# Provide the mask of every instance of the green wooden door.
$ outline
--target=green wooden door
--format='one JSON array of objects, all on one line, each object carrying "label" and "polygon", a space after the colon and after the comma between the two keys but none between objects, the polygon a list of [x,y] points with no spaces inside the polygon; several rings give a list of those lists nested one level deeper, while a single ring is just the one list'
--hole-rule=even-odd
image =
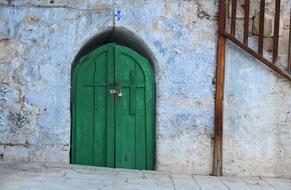
[{"label": "green wooden door", "polygon": [[74,70],[72,80],[72,146],[71,159],[72,163],[79,164],[109,167],[141,169],[154,169],[155,153],[155,88],[154,75],[150,63],[143,57],[134,51],[128,48],[114,44],[107,44],[97,49],[88,55],[81,58]]}]

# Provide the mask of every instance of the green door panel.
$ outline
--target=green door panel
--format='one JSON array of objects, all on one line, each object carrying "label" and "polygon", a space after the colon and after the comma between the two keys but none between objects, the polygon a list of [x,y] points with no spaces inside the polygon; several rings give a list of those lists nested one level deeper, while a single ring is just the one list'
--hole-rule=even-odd
[{"label": "green door panel", "polygon": [[128,48],[114,44],[107,44],[97,49],[88,55],[81,58],[74,70],[72,80],[72,146],[71,159],[72,163],[88,165],[111,167],[154,170],[155,162],[155,89],[154,74],[150,63],[143,57],[134,51]]}]

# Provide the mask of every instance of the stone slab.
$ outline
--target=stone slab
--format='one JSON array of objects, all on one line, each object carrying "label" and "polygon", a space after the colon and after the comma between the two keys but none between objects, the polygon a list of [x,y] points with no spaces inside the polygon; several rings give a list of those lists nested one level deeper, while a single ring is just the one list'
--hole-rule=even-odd
[{"label": "stone slab", "polygon": [[0,161],[0,190],[20,190],[24,189],[35,190],[50,190],[54,189],[63,190],[68,190],[81,189],[94,190],[98,189],[103,190],[149,190],[147,189],[156,190],[225,190],[257,190],[264,189],[271,190],[278,189],[286,190],[291,188],[291,180],[284,179],[264,178],[249,178],[227,177],[198,176],[186,175],[181,175],[156,171],[149,172],[140,170],[116,169],[87,166],[61,164],[21,163]]}]

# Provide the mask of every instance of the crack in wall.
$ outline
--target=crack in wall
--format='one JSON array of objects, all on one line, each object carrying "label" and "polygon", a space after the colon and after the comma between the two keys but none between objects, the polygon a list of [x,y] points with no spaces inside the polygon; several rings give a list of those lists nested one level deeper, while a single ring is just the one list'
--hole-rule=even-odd
[{"label": "crack in wall", "polygon": [[199,1],[201,0],[194,0],[195,5],[196,3],[197,9],[197,17],[200,19],[214,20],[218,20],[218,16],[217,15],[213,16],[211,15],[206,11],[204,9],[203,4]]},{"label": "crack in wall", "polygon": [[81,8],[75,7],[70,6],[62,4],[60,5],[40,5],[31,3],[19,4],[21,5],[12,4],[0,3],[0,7],[4,7],[21,8],[57,8],[68,9],[82,11],[96,12],[101,11],[112,11],[114,14],[114,9],[107,7],[102,8],[88,9]]},{"label": "crack in wall", "polygon": [[18,146],[28,148],[32,147],[30,146],[32,145],[27,142],[29,141],[27,141],[24,143],[4,143],[0,142],[0,146]]},{"label": "crack in wall", "polygon": [[55,5],[42,5],[31,3],[26,3],[17,5],[15,4],[11,4],[11,1],[8,1],[8,3],[0,3],[0,7],[13,8],[36,8],[53,9],[64,9],[80,11],[93,13],[110,12],[110,13],[112,16],[112,25],[115,26],[115,13],[114,8],[107,7],[97,8],[88,9],[75,7],[63,4]]}]

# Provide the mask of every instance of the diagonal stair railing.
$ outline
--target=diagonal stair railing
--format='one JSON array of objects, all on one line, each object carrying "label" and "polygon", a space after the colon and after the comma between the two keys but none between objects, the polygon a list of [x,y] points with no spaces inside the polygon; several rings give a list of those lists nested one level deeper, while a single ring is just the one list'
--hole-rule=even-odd
[{"label": "diagonal stair railing", "polygon": [[[225,65],[226,49],[226,41],[229,40],[270,68],[274,72],[291,82],[291,28],[290,30],[291,20],[289,27],[289,32],[287,64],[284,64],[285,68],[277,64],[279,48],[281,5],[281,0],[275,0],[272,28],[273,28],[272,43],[272,53],[264,51],[264,46],[266,11],[266,2],[265,0],[219,0],[218,36],[217,72],[216,81],[216,92],[215,115],[214,154],[213,176],[222,176],[222,147],[223,125],[223,110],[224,88]],[[257,49],[250,45],[249,34],[251,17],[250,16],[250,10],[254,9],[251,4],[255,1],[259,4],[258,11],[259,9],[258,20]],[[243,18],[241,15],[243,22],[241,29],[237,31],[238,25],[237,13],[238,3],[243,2]],[[242,31],[242,37],[240,38],[237,34]],[[226,27],[229,22],[230,27],[229,32]],[[230,18],[228,22],[227,17]],[[228,12],[227,6],[229,10]]]},{"label": "diagonal stair railing", "polygon": [[[249,45],[249,37],[250,13],[250,0],[244,0],[244,14],[243,39],[241,42],[236,35],[237,21],[237,0],[225,0],[221,2],[222,6],[219,14],[225,14],[220,18],[225,20],[223,22],[219,20],[219,35],[223,35],[226,38],[231,41],[250,54],[272,69],[272,70],[288,80],[291,81],[291,48],[289,43],[289,61],[287,68],[283,69],[276,65],[278,57],[280,30],[281,1],[282,0],[275,0],[274,18],[273,27],[274,32],[273,33],[273,46],[272,59],[270,60],[265,56],[263,52],[264,48],[264,44],[265,22],[265,18],[266,0],[260,0],[259,15],[259,20],[258,43],[258,49],[251,48]],[[231,26],[230,33],[226,29],[226,18],[227,20],[226,12],[228,12],[226,7],[228,2],[230,2],[232,6],[230,6],[231,11]],[[291,39],[289,36],[289,42]]]}]

